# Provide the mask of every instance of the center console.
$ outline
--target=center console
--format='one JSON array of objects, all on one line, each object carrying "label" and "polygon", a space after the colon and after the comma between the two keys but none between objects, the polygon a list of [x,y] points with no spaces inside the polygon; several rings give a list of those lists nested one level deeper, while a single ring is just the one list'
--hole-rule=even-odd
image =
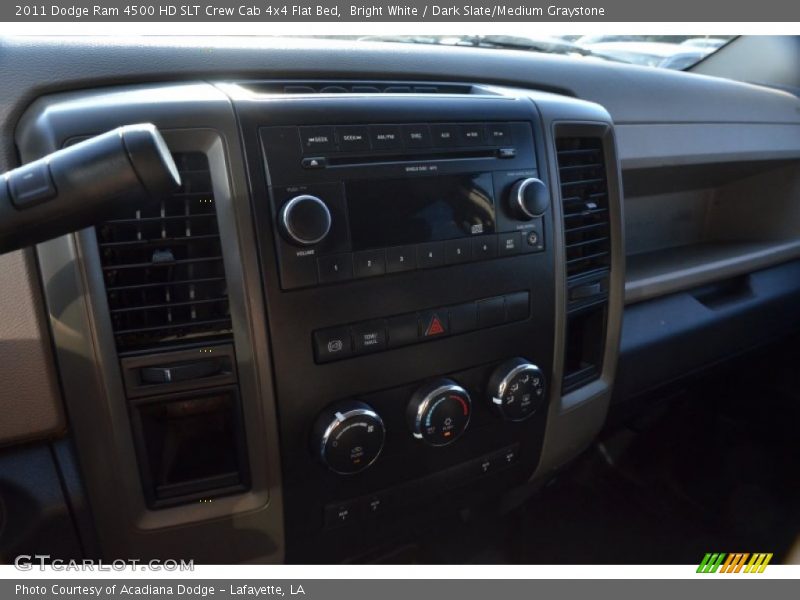
[{"label": "center console", "polygon": [[555,269],[551,191],[540,119],[532,102],[498,97],[408,96],[288,99],[239,106],[253,181],[259,251],[264,267],[272,330],[284,473],[288,551],[302,560],[321,560],[338,552],[350,553],[409,528],[419,510],[434,501],[461,502],[470,488],[505,487],[528,479],[537,465],[543,441],[548,405],[547,389],[553,368]]},{"label": "center console", "polygon": [[[33,157],[73,139],[128,122],[153,121],[178,157],[186,183],[178,196],[150,214],[138,214],[41,246],[39,252],[71,421],[93,505],[114,533],[102,546],[147,557],[166,538],[203,560],[207,535],[230,548],[237,560],[323,562],[365,559],[371,551],[424,538],[452,514],[461,518],[512,505],[589,444],[603,423],[616,361],[623,277],[618,170],[609,115],[596,105],[549,94],[473,85],[249,82],[146,87],[48,97],[30,108],[17,135],[24,156]],[[123,480],[118,487],[105,485],[110,476]],[[86,380],[103,384],[80,390]],[[114,427],[95,427],[98,417]],[[110,472],[108,456],[121,468]]]}]

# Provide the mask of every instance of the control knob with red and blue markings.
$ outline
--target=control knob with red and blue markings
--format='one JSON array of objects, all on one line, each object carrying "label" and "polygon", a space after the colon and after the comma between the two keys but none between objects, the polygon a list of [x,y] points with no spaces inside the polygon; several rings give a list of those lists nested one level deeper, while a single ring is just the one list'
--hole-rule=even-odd
[{"label": "control knob with red and blue markings", "polygon": [[470,396],[465,389],[452,380],[442,378],[431,382],[418,389],[412,397],[407,410],[407,421],[414,437],[434,446],[444,446],[452,443],[462,435],[468,426],[472,409]]}]

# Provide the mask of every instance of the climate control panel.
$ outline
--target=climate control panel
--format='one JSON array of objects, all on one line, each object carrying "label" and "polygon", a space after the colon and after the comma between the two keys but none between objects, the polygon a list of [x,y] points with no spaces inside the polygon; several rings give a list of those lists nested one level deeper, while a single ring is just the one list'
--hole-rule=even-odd
[{"label": "climate control panel", "polygon": [[[329,470],[340,475],[353,475],[365,470],[377,462],[383,449],[387,433],[384,421],[375,408],[368,403],[357,400],[348,400],[332,404],[321,412],[311,429],[311,453]],[[405,411],[407,435],[432,448],[455,445],[468,430],[473,411],[473,399],[469,391],[454,379],[443,377],[426,381],[418,385],[408,400]],[[495,417],[511,422],[519,422],[532,418],[545,403],[545,378],[540,368],[525,358],[516,357],[496,366],[490,376],[482,400]]]}]

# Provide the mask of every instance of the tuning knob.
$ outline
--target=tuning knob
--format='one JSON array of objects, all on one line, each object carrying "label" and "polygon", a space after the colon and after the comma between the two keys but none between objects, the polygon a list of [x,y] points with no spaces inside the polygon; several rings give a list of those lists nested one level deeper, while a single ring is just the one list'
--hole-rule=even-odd
[{"label": "tuning knob", "polygon": [[491,408],[499,415],[510,421],[522,421],[532,416],[545,401],[545,380],[542,371],[535,365],[523,358],[514,358],[498,366],[491,376],[489,381],[488,396]]},{"label": "tuning knob", "polygon": [[372,465],[381,453],[385,439],[385,429],[382,419],[370,406],[361,402],[351,401],[334,404],[320,414],[313,428],[312,437],[312,451],[323,464],[338,474],[352,474],[360,472]]},{"label": "tuning knob", "polygon": [[515,217],[522,220],[530,220],[543,214],[549,206],[550,199],[548,190],[544,183],[540,180],[536,178],[527,178],[518,181],[512,186],[508,200],[510,210]]},{"label": "tuning knob", "polygon": [[308,246],[320,243],[329,233],[332,221],[330,212],[327,206],[320,198],[310,195],[300,195],[291,199],[284,204],[279,214],[279,224],[284,237],[291,243],[301,246]]},{"label": "tuning knob", "polygon": [[407,418],[409,426],[414,437],[434,446],[442,446],[450,444],[463,434],[467,427],[471,416],[471,401],[468,392],[450,379],[438,379],[419,388],[412,397],[407,410]]}]

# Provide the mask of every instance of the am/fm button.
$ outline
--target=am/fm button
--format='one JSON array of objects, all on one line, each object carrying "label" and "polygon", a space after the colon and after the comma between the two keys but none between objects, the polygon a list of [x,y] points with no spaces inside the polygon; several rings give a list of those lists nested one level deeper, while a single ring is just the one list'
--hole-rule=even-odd
[{"label": "am/fm button", "polygon": [[392,150],[402,148],[402,143],[399,126],[395,125],[374,125],[369,127],[371,141],[373,148],[379,150]]}]

